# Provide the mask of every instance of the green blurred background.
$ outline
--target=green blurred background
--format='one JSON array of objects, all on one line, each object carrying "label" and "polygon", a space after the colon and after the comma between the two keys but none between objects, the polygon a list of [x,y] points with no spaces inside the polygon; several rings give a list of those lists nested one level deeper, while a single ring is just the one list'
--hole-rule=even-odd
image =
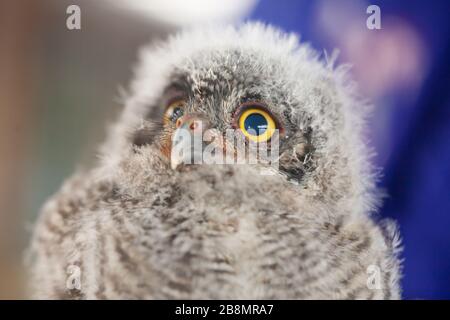
[{"label": "green blurred background", "polygon": [[[0,8],[0,298],[15,298],[23,296],[23,273],[21,269],[22,251],[26,247],[32,224],[42,204],[78,166],[88,165],[95,160],[95,147],[104,139],[107,124],[115,120],[121,108],[119,99],[121,87],[126,88],[132,73],[132,66],[136,59],[138,47],[142,44],[165,36],[171,28],[160,23],[154,25],[148,21],[109,6],[102,5],[97,1],[25,1],[1,0]],[[66,25],[66,7],[75,3],[82,8],[82,30],[67,30]]]}]

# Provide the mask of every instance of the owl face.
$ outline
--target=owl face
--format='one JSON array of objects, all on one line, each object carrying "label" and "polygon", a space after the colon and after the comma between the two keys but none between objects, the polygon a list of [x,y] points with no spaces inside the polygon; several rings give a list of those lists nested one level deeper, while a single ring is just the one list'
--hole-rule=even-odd
[{"label": "owl face", "polygon": [[[158,97],[149,107],[149,113],[143,117],[147,125],[134,131],[131,142],[135,149],[148,147],[157,149],[171,164],[172,169],[178,169],[178,164],[190,164],[189,159],[177,159],[174,154],[178,136],[182,130],[189,137],[198,138],[201,142],[201,152],[212,145],[225,156],[232,155],[232,161],[226,164],[236,164],[250,161],[249,153],[254,152],[256,159],[260,161],[262,152],[256,152],[263,145],[268,152],[281,150],[282,158],[278,154],[272,159],[278,166],[278,172],[284,174],[289,178],[300,180],[306,168],[305,163],[306,156],[312,152],[310,141],[309,128],[300,131],[289,112],[295,99],[289,91],[289,84],[284,81],[274,80],[274,70],[283,70],[281,62],[274,60],[260,66],[260,53],[242,51],[236,49],[220,50],[213,49],[208,52],[197,53],[181,61],[179,65],[175,65]],[[189,150],[194,144],[194,139],[189,139]],[[247,152],[242,159],[236,159],[237,155],[243,154]]]},{"label": "owl face", "polygon": [[[141,53],[141,62],[136,69],[136,77],[132,84],[131,94],[126,100],[126,108],[106,147],[107,168],[125,162],[133,162],[139,169],[133,168],[138,172],[156,171],[169,175],[182,171],[186,158],[173,156],[181,130],[192,137],[209,135],[208,139],[201,139],[201,152],[213,144],[216,149],[235,156],[242,145],[231,143],[226,134],[231,130],[246,148],[255,144],[265,144],[270,151],[276,146],[277,156],[269,158],[273,170],[282,179],[300,185],[305,192],[337,202],[347,194],[358,195],[364,209],[372,205],[372,200],[362,197],[364,193],[373,187],[373,181],[365,147],[361,135],[365,105],[357,96],[344,68],[333,68],[333,62],[322,61],[317,53],[307,46],[299,43],[296,37],[258,24],[250,24],[237,28],[226,28],[186,31],[157,46],[144,49]],[[203,170],[197,164],[194,170]]]}]

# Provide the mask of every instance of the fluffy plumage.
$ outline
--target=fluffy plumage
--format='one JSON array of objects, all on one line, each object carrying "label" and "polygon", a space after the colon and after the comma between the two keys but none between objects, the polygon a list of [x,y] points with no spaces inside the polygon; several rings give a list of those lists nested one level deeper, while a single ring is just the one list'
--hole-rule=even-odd
[{"label": "fluffy plumage", "polygon": [[[102,148],[102,159],[96,167],[86,172],[75,174],[45,206],[38,222],[32,243],[33,265],[33,296],[40,298],[187,298],[309,299],[399,298],[398,240],[394,225],[388,222],[376,223],[370,215],[376,211],[378,201],[374,171],[369,160],[370,153],[362,138],[367,104],[358,97],[353,84],[347,77],[345,67],[333,67],[333,61],[323,61],[308,45],[299,43],[296,37],[259,24],[246,24],[239,28],[229,27],[185,31],[162,43],[144,49],[123,113]],[[191,170],[172,170],[164,146],[173,131],[161,124],[165,91],[174,86],[185,93],[188,103],[187,112],[203,115],[216,130],[223,131],[232,127],[233,113],[239,103],[251,100],[263,101],[284,127],[285,134],[280,140],[279,168],[274,175],[260,175],[258,165],[200,165]],[[71,265],[79,266],[81,271],[81,290],[66,288],[67,268]],[[367,287],[370,265],[379,267],[381,284],[377,290]]]}]

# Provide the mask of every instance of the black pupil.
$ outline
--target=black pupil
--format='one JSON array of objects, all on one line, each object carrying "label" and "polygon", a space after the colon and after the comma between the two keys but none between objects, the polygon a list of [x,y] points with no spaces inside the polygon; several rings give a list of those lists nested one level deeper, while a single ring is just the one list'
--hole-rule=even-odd
[{"label": "black pupil", "polygon": [[258,136],[263,134],[267,129],[268,124],[266,119],[263,115],[256,113],[252,114],[251,114],[245,119],[244,124],[245,129],[249,134]]},{"label": "black pupil", "polygon": [[175,107],[173,110],[171,120],[174,122],[183,115],[183,111],[182,108],[178,107]]}]

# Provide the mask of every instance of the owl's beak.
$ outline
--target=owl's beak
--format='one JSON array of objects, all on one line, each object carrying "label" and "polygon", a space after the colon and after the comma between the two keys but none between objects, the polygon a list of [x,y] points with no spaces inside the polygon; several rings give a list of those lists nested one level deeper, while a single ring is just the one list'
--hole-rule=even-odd
[{"label": "owl's beak", "polygon": [[172,137],[171,152],[171,156],[170,160],[173,171],[183,164],[200,164],[202,160],[203,149],[204,145],[203,140],[203,134],[209,127],[209,122],[203,117],[196,115],[186,115],[177,120],[176,126],[177,128]]}]

